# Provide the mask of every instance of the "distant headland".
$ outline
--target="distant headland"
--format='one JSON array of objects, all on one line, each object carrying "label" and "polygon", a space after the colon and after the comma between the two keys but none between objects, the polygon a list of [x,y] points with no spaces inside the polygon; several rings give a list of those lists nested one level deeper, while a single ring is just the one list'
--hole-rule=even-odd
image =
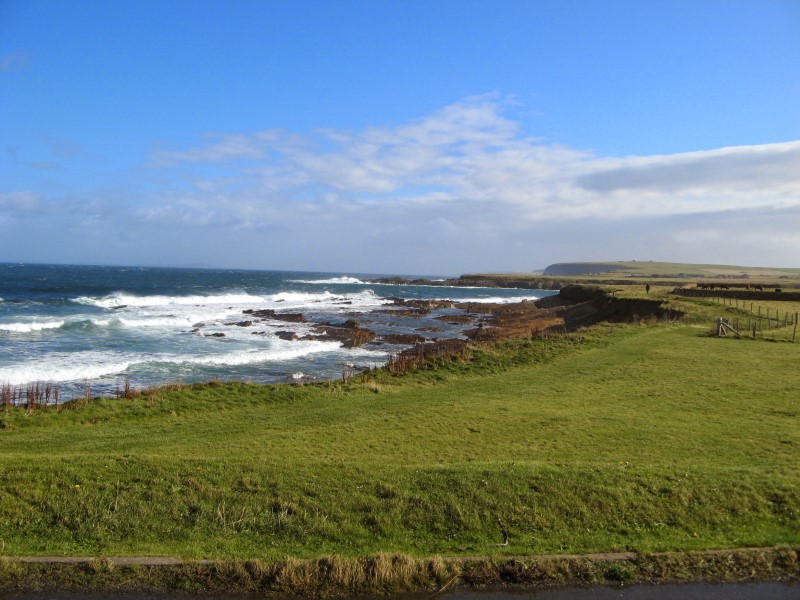
[{"label": "distant headland", "polygon": [[468,287],[487,287],[533,289],[559,289],[570,284],[620,285],[641,284],[643,280],[655,280],[684,284],[688,279],[700,282],[724,279],[779,283],[785,287],[800,287],[800,268],[751,267],[726,265],[679,263],[631,260],[611,262],[567,262],[551,264],[544,269],[523,273],[487,273],[465,274],[455,278],[439,280],[393,277],[370,279],[371,283]]}]

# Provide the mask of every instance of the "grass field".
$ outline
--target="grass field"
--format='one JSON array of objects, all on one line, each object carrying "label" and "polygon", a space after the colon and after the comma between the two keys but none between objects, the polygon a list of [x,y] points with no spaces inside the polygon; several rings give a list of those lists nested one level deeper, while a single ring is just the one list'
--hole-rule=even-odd
[{"label": "grass field", "polygon": [[[586,272],[596,272],[602,275],[649,277],[651,276],[672,277],[698,276],[706,278],[722,277],[727,278],[736,278],[744,276],[752,280],[774,280],[782,278],[796,281],[800,276],[800,268],[778,268],[709,264],[695,264],[649,261],[634,261],[563,263],[565,265],[574,265],[585,268]],[[606,270],[610,265],[614,270]]]},{"label": "grass field", "polygon": [[149,391],[132,400],[97,400],[74,410],[0,411],[0,547],[4,555],[166,555],[193,558],[252,558],[360,556],[397,551],[412,555],[523,555],[627,550],[652,551],[800,544],[800,343],[708,337],[712,317],[721,307],[680,298],[674,305],[695,311],[681,323],[601,324],[568,336],[479,347],[445,364],[398,377],[381,371],[343,383],[276,387],[223,382]]},{"label": "grass field", "polygon": [[699,283],[723,283],[732,286],[761,285],[768,290],[779,286],[786,291],[797,291],[800,287],[800,268],[773,268],[724,265],[672,263],[649,261],[609,261],[597,262],[557,263],[543,271],[550,274],[530,274],[490,273],[462,275],[460,280],[465,280],[465,285],[497,285],[501,287],[523,287],[545,289],[558,289],[571,283],[595,285],[635,285],[647,282],[652,285],[693,286]]}]

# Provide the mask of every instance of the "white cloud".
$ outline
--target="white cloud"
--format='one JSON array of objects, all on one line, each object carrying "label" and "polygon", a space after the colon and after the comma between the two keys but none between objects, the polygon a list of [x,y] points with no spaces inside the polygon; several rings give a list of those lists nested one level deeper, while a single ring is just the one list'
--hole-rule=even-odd
[{"label": "white cloud", "polygon": [[[248,190],[246,202],[320,202],[324,194],[336,193],[338,210],[351,206],[374,209],[440,204],[443,209],[481,205],[494,209],[499,227],[507,215],[528,223],[587,218],[618,219],[643,216],[693,214],[715,211],[800,206],[800,142],[736,147],[661,156],[603,157],[521,136],[519,124],[503,116],[503,101],[495,96],[472,97],[409,123],[352,132],[327,129],[301,135],[274,130],[253,134],[215,135],[211,144],[181,151],[157,153],[158,160],[172,164],[205,162],[229,169]],[[234,162],[241,159],[251,161],[246,167]]]},{"label": "white cloud", "polygon": [[[483,270],[529,270],[562,260],[646,259],[792,266],[800,263],[800,141],[652,156],[601,156],[523,135],[521,124],[506,116],[504,99],[493,96],[472,97],[410,122],[352,131],[323,129],[301,134],[277,129],[254,133],[210,134],[196,147],[157,150],[151,155],[151,179],[140,184],[141,194],[127,189],[59,199],[28,192],[0,193],[0,217],[10,220],[38,214],[42,232],[48,217],[51,237],[81,230],[87,214],[101,219],[108,253],[119,243],[120,261],[135,262],[133,240],[147,239],[145,246],[171,248],[177,260],[243,267],[443,274]],[[11,225],[0,230],[0,243],[11,246],[24,229]]]},{"label": "white cloud", "polygon": [[171,151],[161,148],[154,152],[153,163],[157,166],[168,166],[183,163],[206,163],[234,161],[244,159],[253,160],[267,158],[269,145],[282,137],[280,131],[264,131],[253,135],[239,134],[207,134],[206,137],[212,140],[209,144],[182,151]]},{"label": "white cloud", "polygon": [[0,193],[0,214],[18,216],[22,216],[40,211],[42,207],[42,198],[40,194],[30,191],[17,191],[19,192]]}]

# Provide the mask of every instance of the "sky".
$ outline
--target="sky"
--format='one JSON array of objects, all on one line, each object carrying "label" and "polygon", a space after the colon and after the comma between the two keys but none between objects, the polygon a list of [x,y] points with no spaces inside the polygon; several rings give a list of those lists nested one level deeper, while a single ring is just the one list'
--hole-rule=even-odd
[{"label": "sky", "polygon": [[796,0],[379,0],[135,0],[0,0],[0,262],[209,267],[419,275],[533,271],[555,262],[633,260],[800,267],[800,1]]}]

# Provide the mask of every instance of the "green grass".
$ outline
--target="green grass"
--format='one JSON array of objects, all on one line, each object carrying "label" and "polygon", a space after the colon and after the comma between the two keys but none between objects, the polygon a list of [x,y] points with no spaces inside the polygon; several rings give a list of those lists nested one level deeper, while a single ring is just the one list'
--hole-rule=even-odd
[{"label": "green grass", "polygon": [[780,268],[725,265],[660,262],[653,261],[632,261],[562,263],[585,266],[599,265],[597,270],[607,265],[615,266],[615,270],[603,274],[610,275],[624,276],[628,275],[641,276],[659,275],[663,276],[696,275],[713,278],[717,276],[736,277],[744,275],[751,279],[777,279],[783,277],[796,280],[800,275],[800,269],[794,268]]},{"label": "green grass", "polygon": [[102,400],[74,410],[0,413],[0,541],[5,555],[170,555],[195,558],[260,558],[370,555],[379,552],[401,552],[413,555],[517,555],[625,550],[657,551],[800,543],[800,344],[708,337],[710,318],[718,308],[676,299],[675,304],[695,311],[685,324],[601,325],[563,338],[512,342],[477,348],[466,357],[400,377],[376,371],[347,385],[262,386],[239,383],[188,386],[130,400]]},{"label": "green grass", "polygon": [[699,282],[718,283],[733,285],[762,284],[768,289],[780,287],[787,291],[796,291],[800,286],[800,268],[779,268],[705,264],[675,263],[648,261],[605,261],[592,262],[558,263],[565,267],[571,267],[581,274],[569,275],[544,275],[504,273],[483,273],[464,275],[460,277],[475,280],[472,285],[483,279],[483,284],[494,284],[525,287],[526,281],[528,286],[549,289],[558,289],[570,283],[587,284],[643,285],[647,283],[682,286]]}]

